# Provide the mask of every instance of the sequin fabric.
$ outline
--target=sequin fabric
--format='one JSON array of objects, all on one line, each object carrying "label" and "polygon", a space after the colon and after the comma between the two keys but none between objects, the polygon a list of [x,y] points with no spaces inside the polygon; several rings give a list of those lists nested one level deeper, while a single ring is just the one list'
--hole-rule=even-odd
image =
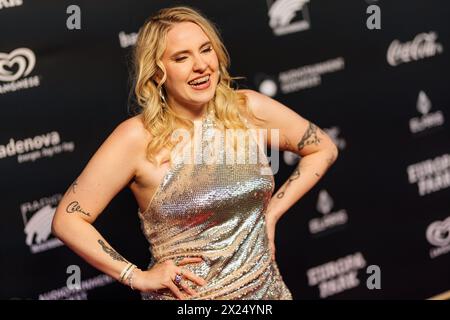
[{"label": "sequin fabric", "polygon": [[[138,211],[143,232],[150,244],[152,258],[149,268],[155,264],[170,259],[178,261],[185,257],[203,257],[203,262],[182,266],[207,280],[207,285],[199,286],[188,280],[183,280],[200,294],[194,298],[187,295],[187,299],[242,300],[292,300],[292,295],[283,280],[276,262],[271,260],[271,254],[269,249],[264,216],[274,190],[274,178],[267,162],[267,158],[260,148],[251,148],[249,143],[244,163],[235,162],[230,164],[225,161],[210,163],[175,163],[166,173],[144,213]],[[212,132],[216,122],[212,111],[201,121],[202,145],[205,149],[210,145],[207,138]],[[156,291],[141,293],[143,299],[154,300],[172,300],[176,298],[168,288]],[[221,157],[227,145],[221,138]],[[255,157],[263,157],[263,161],[249,161]]]}]

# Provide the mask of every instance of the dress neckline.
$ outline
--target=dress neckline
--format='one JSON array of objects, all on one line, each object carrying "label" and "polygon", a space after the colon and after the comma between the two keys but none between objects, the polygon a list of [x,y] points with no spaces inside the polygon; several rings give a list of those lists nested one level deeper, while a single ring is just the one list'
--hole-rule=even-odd
[{"label": "dress neckline", "polygon": [[[168,168],[160,181],[153,194],[144,211],[141,211],[139,207],[138,212],[140,214],[144,214],[149,211],[150,208],[154,202],[155,199],[161,191],[163,187],[166,183],[169,178],[173,175],[179,166],[183,163],[174,161]],[[212,109],[207,113],[202,120],[197,120],[202,122],[202,135],[204,135],[209,126],[214,124],[215,115]]]}]

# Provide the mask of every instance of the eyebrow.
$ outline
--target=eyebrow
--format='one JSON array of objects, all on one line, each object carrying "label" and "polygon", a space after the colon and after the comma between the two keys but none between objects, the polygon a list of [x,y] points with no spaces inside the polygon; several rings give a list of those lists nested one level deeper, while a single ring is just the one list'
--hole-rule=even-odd
[{"label": "eyebrow", "polygon": [[[178,55],[184,53],[188,53],[191,51],[189,50],[181,50],[176,52],[171,55],[171,58],[173,58]],[[209,44],[211,44],[211,41],[206,41],[206,42],[201,45],[200,45],[199,49]]]}]

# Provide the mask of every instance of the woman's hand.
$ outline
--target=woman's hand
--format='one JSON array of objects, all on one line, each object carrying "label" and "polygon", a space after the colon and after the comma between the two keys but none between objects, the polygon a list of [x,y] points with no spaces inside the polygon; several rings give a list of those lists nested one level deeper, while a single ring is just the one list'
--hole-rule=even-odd
[{"label": "woman's hand", "polygon": [[[161,263],[157,263],[147,271],[135,270],[134,279],[134,286],[137,290],[145,292],[150,291],[155,291],[166,288],[170,289],[177,298],[184,301],[185,296],[180,289],[184,289],[184,292],[192,296],[194,296],[198,293],[186,284],[186,280],[189,280],[202,286],[206,284],[206,280],[196,275],[189,270],[181,268],[181,266],[191,263],[203,262],[203,259],[199,257],[188,257],[183,259],[176,265],[173,260],[167,260]],[[174,282],[177,275],[182,275],[182,279],[178,285]]]},{"label": "woman's hand", "polygon": [[275,251],[276,253],[275,244],[275,237],[276,223],[277,223],[276,219],[271,217],[270,215],[266,215],[266,226],[267,234],[269,242],[269,248],[271,252],[271,257],[274,262],[275,260]]}]

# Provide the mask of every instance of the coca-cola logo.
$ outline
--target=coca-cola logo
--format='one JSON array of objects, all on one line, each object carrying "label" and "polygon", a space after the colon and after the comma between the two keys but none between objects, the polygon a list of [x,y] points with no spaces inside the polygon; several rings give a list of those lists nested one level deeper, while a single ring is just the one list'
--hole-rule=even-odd
[{"label": "coca-cola logo", "polygon": [[406,63],[412,61],[420,60],[425,58],[434,56],[443,52],[443,46],[439,43],[436,42],[438,36],[436,32],[430,32],[426,33],[420,33],[411,41],[403,43],[396,39],[390,45],[388,49],[387,55],[387,59],[388,63],[392,66],[396,66],[402,63]]}]

